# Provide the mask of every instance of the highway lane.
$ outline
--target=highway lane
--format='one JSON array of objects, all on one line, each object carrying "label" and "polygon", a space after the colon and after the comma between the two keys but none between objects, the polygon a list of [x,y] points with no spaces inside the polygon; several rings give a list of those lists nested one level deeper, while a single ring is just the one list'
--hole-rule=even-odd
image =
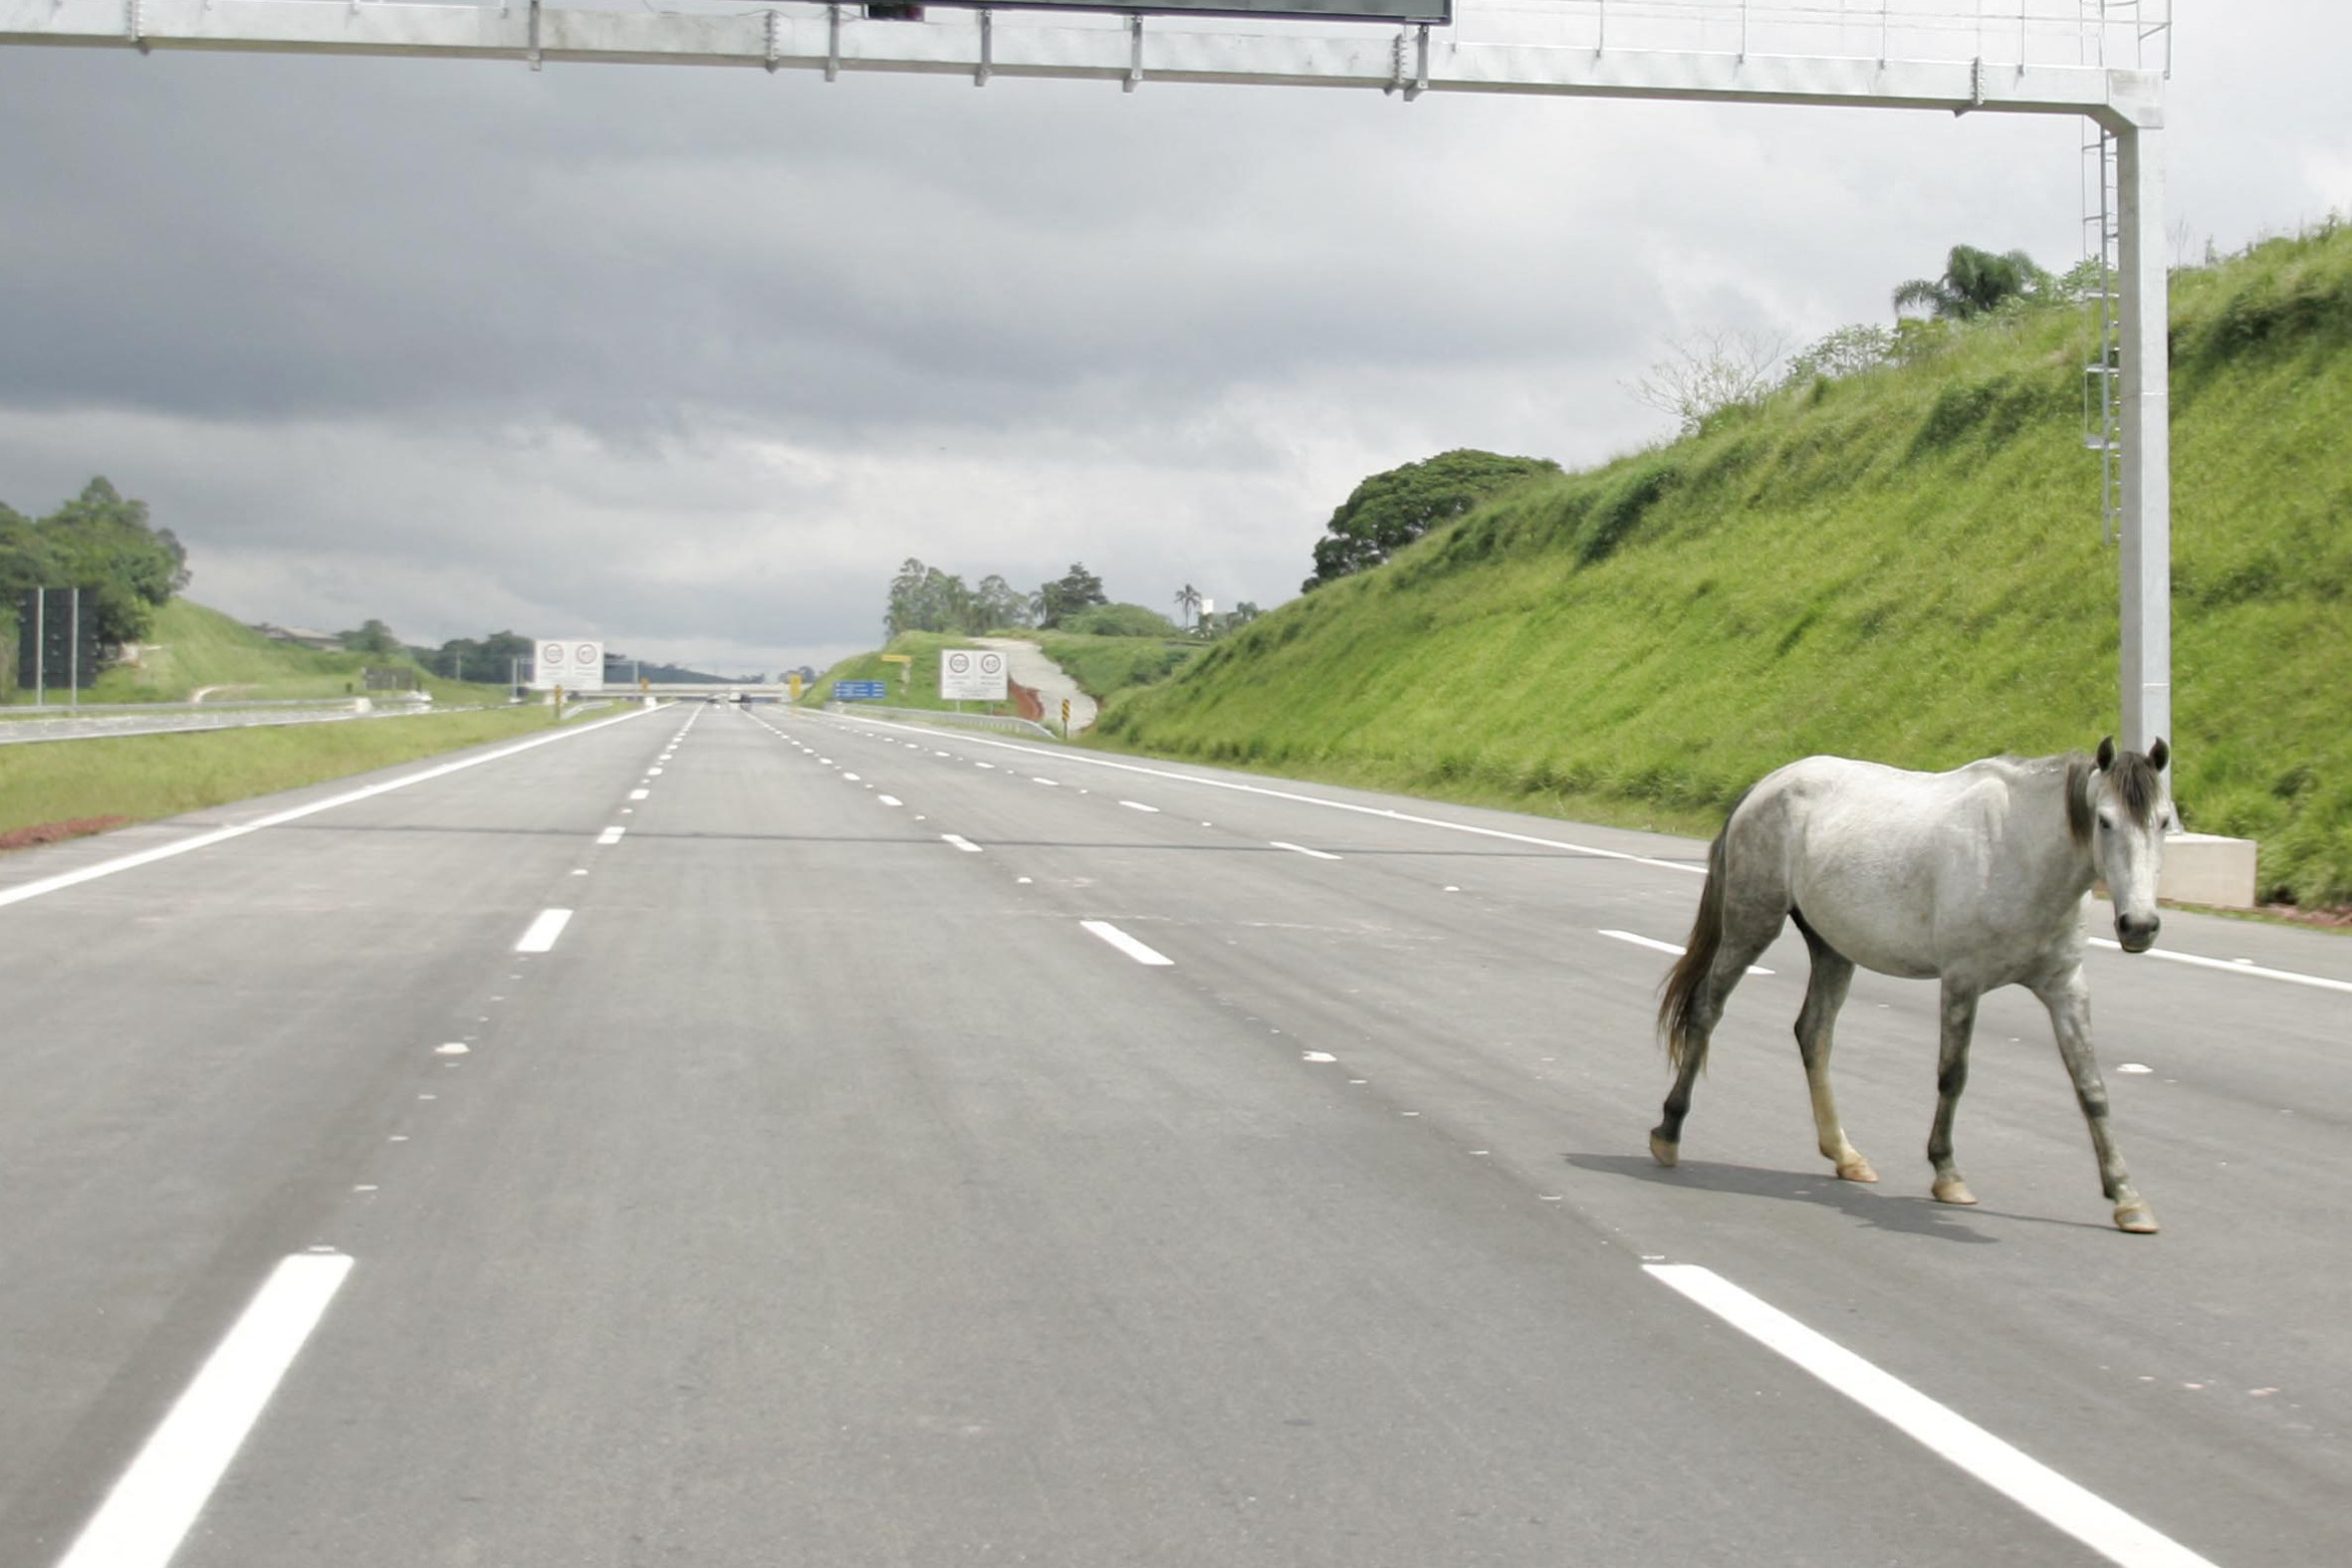
[{"label": "highway lane", "polygon": [[[1822,1179],[1785,1030],[1803,980],[1793,953],[1742,992],[1674,1175],[1639,1153],[1663,1083],[1644,1016],[1663,957],[1598,932],[1679,939],[1697,889],[1689,843],[1388,800],[1380,806],[1659,859],[1647,865],[1313,807],[931,733],[713,711],[662,759],[687,714],[663,714],[0,911],[47,1010],[9,1043],[34,1091],[2,1143],[53,1224],[12,1215],[0,1322],[39,1411],[0,1447],[0,1556],[47,1562],[279,1252],[330,1244],[358,1261],[180,1561],[2093,1561],[2093,1555],[1665,1289],[1641,1258],[1711,1265],[2221,1563],[2322,1561],[2343,1541],[2341,1262],[2324,1197],[2340,1168],[2342,996],[2302,991],[2269,1019],[2244,977],[2178,972],[2100,991],[2100,1025],[2169,1070],[2111,1081],[2135,1170],[2169,1228],[2155,1242],[2113,1233],[2045,1036],[1988,1022],[1961,1143],[1985,1210],[1932,1207],[1912,1158],[1933,1094],[1927,988],[1859,985],[1840,1048],[1848,1119],[1889,1180],[1869,1193]],[[254,995],[185,1016],[132,986],[85,1019],[77,945],[167,907],[180,922],[139,954],[178,983],[241,964]],[[557,901],[575,913],[547,956],[514,962],[507,946]],[[385,970],[337,973],[334,956],[361,937],[390,945]],[[1175,962],[1151,968],[1086,933],[1104,920]]]},{"label": "highway lane", "polygon": [[[1354,812],[1305,812],[1229,774],[1189,789],[1176,777],[1210,772],[1150,765],[1150,775],[1065,762],[1058,788],[1091,787],[1065,837],[1133,836],[1123,854],[1091,846],[1058,876],[1052,849],[1038,846],[1040,882],[1152,910],[1165,949],[1212,965],[1222,994],[1419,1107],[1649,1254],[1712,1260],[1813,1322],[1850,1324],[1850,1342],[1934,1391],[1959,1392],[2031,1452],[2079,1455],[2091,1474],[2234,1538],[2269,1536],[2299,1494],[2309,1533],[2256,1560],[2311,1561],[2312,1542],[2342,1542],[2334,1511],[2348,1487],[2342,1417],[2352,1393],[2340,1331],[2346,1281],[2332,1193],[2344,1174],[2346,995],[2096,952],[2092,962],[2101,1040],[2125,1151],[2171,1229],[2151,1249],[2108,1235],[2085,1139],[2037,1006],[2015,993],[1987,1001],[1959,1148],[1987,1206],[1971,1213],[1928,1203],[1921,1146],[1933,1100],[1934,988],[1862,976],[1841,1024],[1838,1079],[1848,1123],[1888,1180],[1871,1190],[1825,1179],[1787,1032],[1804,986],[1801,944],[1784,939],[1738,997],[1696,1110],[1681,1173],[1657,1172],[1641,1147],[1663,1085],[1646,1018],[1665,958],[1600,937],[1603,927],[1679,940],[1699,879],[1658,866],[1424,829]],[[2172,914],[2168,944],[2342,978],[2352,966],[2337,938]],[[1694,844],[1311,788],[1304,792],[1672,862],[1696,859]],[[926,748],[992,765],[991,780],[1045,760],[997,742],[956,738]],[[1167,865],[1206,858],[1218,867],[1215,892],[1189,912]],[[1317,863],[1266,847],[1281,835],[1345,858]],[[972,836],[1019,832],[1019,822],[981,820]],[[2063,1302],[2063,1310],[2016,1314],[2013,1302]]]},{"label": "highway lane", "polygon": [[[0,985],[5,985],[7,1092],[0,1103],[0,1387],[9,1391],[0,1440],[0,1561],[36,1563],[80,1517],[280,1253],[309,1240],[347,1171],[393,1108],[389,1095],[422,1034],[437,1043],[459,1002],[477,1006],[503,989],[506,949],[603,814],[603,804],[572,797],[574,769],[622,766],[660,742],[639,715],[498,761],[0,908]],[[18,856],[0,865],[0,901],[125,855],[161,854],[353,791],[352,781]]]}]

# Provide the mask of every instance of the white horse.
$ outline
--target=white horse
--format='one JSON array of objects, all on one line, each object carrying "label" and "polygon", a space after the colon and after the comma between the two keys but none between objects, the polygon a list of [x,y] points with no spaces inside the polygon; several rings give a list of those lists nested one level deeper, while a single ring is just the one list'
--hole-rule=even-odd
[{"label": "white horse", "polygon": [[2132,1186],[2108,1130],[2108,1102],[2090,1042],[2088,993],[2082,969],[2084,901],[2095,879],[2104,879],[2114,901],[2116,938],[2127,953],[2145,952],[2160,929],[2155,901],[2165,824],[2171,819],[2166,743],[2158,738],[2144,756],[2101,743],[2095,760],[2078,753],[2040,759],[1993,758],[1934,775],[1830,757],[1805,758],[1769,774],[1736,802],[1709,853],[1709,869],[1690,943],[1664,984],[1658,1022],[1676,1075],[1650,1146],[1660,1165],[1675,1166],[1693,1084],[1730,992],[1791,916],[1811,951],[1811,978],[1795,1027],[1822,1152],[1843,1179],[1873,1183],[1877,1173],[1844,1136],[1828,1078],[1832,1026],[1857,964],[1896,977],[1941,980],[1942,1019],[1938,1105],[1928,1144],[1936,1200],[1964,1205],[1977,1202],[1953,1160],[1951,1135],[1980,995],[2003,985],[2024,985],[2045,1005],[2087,1125],[2118,1228],[2154,1233],[2158,1222]]}]

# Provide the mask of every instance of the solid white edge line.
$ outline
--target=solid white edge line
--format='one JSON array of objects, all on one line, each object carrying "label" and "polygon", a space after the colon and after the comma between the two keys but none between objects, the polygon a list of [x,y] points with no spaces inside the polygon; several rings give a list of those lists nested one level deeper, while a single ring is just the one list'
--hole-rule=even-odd
[{"label": "solid white edge line", "polygon": [[302,1253],[283,1258],[101,1504],[57,1568],[165,1568],[353,1264],[348,1253]]},{"label": "solid white edge line", "polygon": [[1649,1263],[1644,1270],[2047,1522],[2125,1568],[2216,1568],[2211,1562],[1783,1312],[1702,1265]]},{"label": "solid white edge line", "polygon": [[261,817],[251,822],[214,830],[61,874],[0,890],[0,908],[72,886],[209,846],[337,807],[425,782],[632,719],[652,710],[638,708],[607,718],[536,738],[480,756],[444,764],[424,771]]},{"label": "solid white edge line", "polygon": [[546,953],[552,950],[574,913],[572,909],[550,908],[540,914],[516,944],[514,951],[521,953]]},{"label": "solid white edge line", "polygon": [[[1598,928],[1598,934],[1618,940],[1651,949],[1680,956],[1687,951],[1683,946],[1612,928]],[[1776,972],[1761,966],[1749,965],[1746,973],[1770,977]]]},{"label": "solid white edge line", "polygon": [[1276,840],[1269,841],[1272,847],[1291,851],[1315,858],[1327,860],[1338,860],[1344,857],[1337,854],[1312,849],[1295,843]]},{"label": "solid white edge line", "polygon": [[[2136,957],[2157,959],[2191,966],[2214,969],[2236,974],[2251,975],[2309,987],[2352,993],[2352,983],[2253,965],[2153,948]],[[2089,938],[2092,945],[2120,952],[2120,945],[2112,939]]]},{"label": "solid white edge line", "polygon": [[1082,928],[1139,963],[1149,966],[1172,966],[1174,962],[1106,921],[1085,920],[1080,922]]}]

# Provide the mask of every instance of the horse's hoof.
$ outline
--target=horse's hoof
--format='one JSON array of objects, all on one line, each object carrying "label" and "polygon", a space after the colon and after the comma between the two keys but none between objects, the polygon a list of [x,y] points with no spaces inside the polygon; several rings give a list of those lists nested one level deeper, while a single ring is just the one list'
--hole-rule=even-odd
[{"label": "horse's hoof", "polygon": [[1844,1180],[1862,1183],[1876,1183],[1880,1178],[1867,1160],[1857,1155],[1851,1160],[1839,1163],[1836,1168],[1837,1177]]},{"label": "horse's hoof", "polygon": [[2157,1233],[2160,1227],[2147,1203],[2137,1200],[2116,1206],[2114,1216],[2115,1224],[2122,1231],[2133,1233]]},{"label": "horse's hoof", "polygon": [[1678,1142],[1667,1140],[1654,1131],[1649,1138],[1650,1149],[1655,1161],[1662,1167],[1673,1168],[1678,1164],[1679,1150]]},{"label": "horse's hoof", "polygon": [[1963,1179],[1954,1177],[1935,1181],[1932,1188],[1932,1195],[1936,1201],[1949,1204],[1969,1206],[1977,1205],[1978,1200]]}]

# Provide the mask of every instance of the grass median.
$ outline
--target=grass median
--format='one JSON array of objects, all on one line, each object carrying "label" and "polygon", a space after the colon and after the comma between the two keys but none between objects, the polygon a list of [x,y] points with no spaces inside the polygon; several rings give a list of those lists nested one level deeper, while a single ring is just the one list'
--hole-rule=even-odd
[{"label": "grass median", "polygon": [[[90,740],[17,743],[0,746],[0,838],[15,836],[37,842],[111,826],[159,818],[352,776],[491,742],[517,739],[552,728],[548,709],[536,705],[494,710]],[[600,707],[565,720],[611,716]],[[77,831],[38,833],[65,824],[77,824]]]}]

